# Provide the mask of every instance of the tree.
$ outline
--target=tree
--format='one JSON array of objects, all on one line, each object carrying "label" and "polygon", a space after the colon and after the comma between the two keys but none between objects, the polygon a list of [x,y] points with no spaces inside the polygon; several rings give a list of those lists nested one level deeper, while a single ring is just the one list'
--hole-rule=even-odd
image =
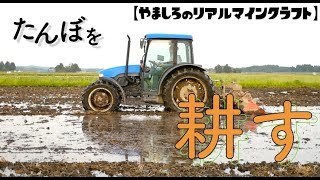
[{"label": "tree", "polygon": [[313,72],[314,71],[314,67],[312,65],[308,64],[304,64],[300,65],[297,65],[296,67],[296,71],[299,72]]},{"label": "tree", "polygon": [[68,66],[65,66],[61,63],[54,68],[55,70],[55,72],[77,72],[81,71],[81,70],[77,64],[76,63],[72,63]]},{"label": "tree", "polygon": [[5,71],[5,66],[2,60],[0,63],[0,71]]},{"label": "tree", "polygon": [[4,64],[5,70],[6,71],[10,71],[10,62],[6,61],[5,66]]},{"label": "tree", "polygon": [[8,70],[12,71],[16,70],[16,67],[14,62],[11,62],[10,65],[10,69]]},{"label": "tree", "polygon": [[223,72],[226,73],[231,73],[232,72],[232,68],[227,64],[223,67]]},{"label": "tree", "polygon": [[70,66],[70,72],[80,72],[81,70],[77,64],[76,63],[72,63]]},{"label": "tree", "polygon": [[231,71],[234,73],[241,73],[241,68],[235,68]]},{"label": "tree", "polygon": [[219,63],[216,67],[215,65],[215,69],[214,67],[216,73],[222,73],[223,69],[221,65],[220,67]]},{"label": "tree", "polygon": [[55,67],[55,72],[65,72],[65,68],[63,64],[64,63],[61,63]]},{"label": "tree", "polygon": [[16,70],[16,67],[14,62],[12,62],[6,61],[5,64],[2,60],[0,63],[0,71],[12,71]]},{"label": "tree", "polygon": [[75,63],[71,63],[70,65],[65,67],[65,72],[77,72],[81,71],[81,70],[77,64]]}]

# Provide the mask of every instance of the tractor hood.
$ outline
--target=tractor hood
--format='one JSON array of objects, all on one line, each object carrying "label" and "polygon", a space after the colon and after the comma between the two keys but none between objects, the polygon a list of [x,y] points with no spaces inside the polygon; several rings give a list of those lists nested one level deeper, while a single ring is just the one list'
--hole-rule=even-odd
[{"label": "tractor hood", "polygon": [[[120,74],[124,74],[125,72],[125,67],[127,66],[116,66],[118,67],[114,67],[102,70],[99,73],[99,77],[108,77],[112,78],[115,77]],[[128,74],[139,74],[140,72],[140,65],[129,65],[128,68]]]}]

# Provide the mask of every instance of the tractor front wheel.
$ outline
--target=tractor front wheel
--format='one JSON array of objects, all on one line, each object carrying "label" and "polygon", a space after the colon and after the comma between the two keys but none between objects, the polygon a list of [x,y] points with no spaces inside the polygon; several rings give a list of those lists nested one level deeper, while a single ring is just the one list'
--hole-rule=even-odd
[{"label": "tractor front wheel", "polygon": [[100,112],[113,111],[117,109],[118,109],[120,102],[120,98],[117,89],[111,84],[110,83],[99,80],[94,83],[93,83],[86,88],[82,96],[82,100],[83,108],[86,110],[90,110]]},{"label": "tractor front wheel", "polygon": [[[188,97],[191,93],[195,94],[197,100],[205,103],[205,107],[212,107],[212,101],[214,90],[213,84],[209,76],[202,71],[198,69],[194,68],[184,68],[179,70],[178,70],[172,74],[170,78],[168,78],[163,90],[163,96],[164,104],[167,110],[177,111],[179,112],[183,110],[183,109],[179,107],[179,103],[188,101]],[[203,110],[205,108],[199,108],[199,111]]]}]

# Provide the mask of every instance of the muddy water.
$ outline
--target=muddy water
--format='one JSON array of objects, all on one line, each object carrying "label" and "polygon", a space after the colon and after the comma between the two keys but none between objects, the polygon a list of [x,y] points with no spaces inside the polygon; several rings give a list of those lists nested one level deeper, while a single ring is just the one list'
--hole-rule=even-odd
[{"label": "muddy water", "polygon": [[[22,116],[16,116],[6,115],[0,116],[0,156],[6,160],[12,162],[50,162],[54,161],[71,162],[87,162],[98,161],[119,162],[123,161],[167,163],[180,163],[201,164],[205,162],[214,162],[218,163],[231,161],[226,158],[225,142],[225,138],[221,137],[214,151],[206,158],[201,160],[197,159],[193,160],[188,159],[186,153],[186,149],[179,150],[175,149],[175,145],[181,137],[183,131],[177,129],[177,123],[182,122],[177,113],[156,113],[152,114],[140,113],[124,113],[118,112],[101,115],[87,115],[83,116],[65,115],[50,116],[44,115]],[[280,124],[281,120],[259,124],[252,123],[252,119],[241,117],[235,122],[235,126],[239,126],[243,131],[242,136],[235,136],[234,145],[234,158],[230,160],[236,160],[240,163],[250,162],[274,162],[274,157],[281,151],[282,147],[278,146],[272,141],[271,132],[275,125]],[[293,120],[292,127],[294,134],[294,142],[293,147],[286,159],[291,162],[298,162],[302,163],[315,162],[320,163],[320,121],[317,120],[320,115],[320,106],[309,107],[296,107],[296,110],[303,111],[310,111],[313,115],[312,120]],[[283,107],[265,106],[264,109],[268,112],[281,112]],[[197,122],[204,123],[210,126],[210,121],[206,118]],[[197,149],[202,148],[198,144]],[[279,135],[284,136],[281,132]]]}]

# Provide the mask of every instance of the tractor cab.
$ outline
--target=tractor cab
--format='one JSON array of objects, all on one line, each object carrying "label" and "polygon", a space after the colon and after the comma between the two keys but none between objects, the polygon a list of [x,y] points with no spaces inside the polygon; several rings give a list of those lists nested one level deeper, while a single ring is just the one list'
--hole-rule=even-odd
[{"label": "tractor cab", "polygon": [[158,91],[161,78],[165,75],[165,72],[171,68],[176,66],[180,64],[193,64],[192,41],[192,36],[188,35],[166,34],[147,34],[144,38],[140,40],[140,47],[144,49],[144,55],[141,61],[140,61],[142,69],[142,77],[144,81],[143,86],[143,90],[146,92]]}]

